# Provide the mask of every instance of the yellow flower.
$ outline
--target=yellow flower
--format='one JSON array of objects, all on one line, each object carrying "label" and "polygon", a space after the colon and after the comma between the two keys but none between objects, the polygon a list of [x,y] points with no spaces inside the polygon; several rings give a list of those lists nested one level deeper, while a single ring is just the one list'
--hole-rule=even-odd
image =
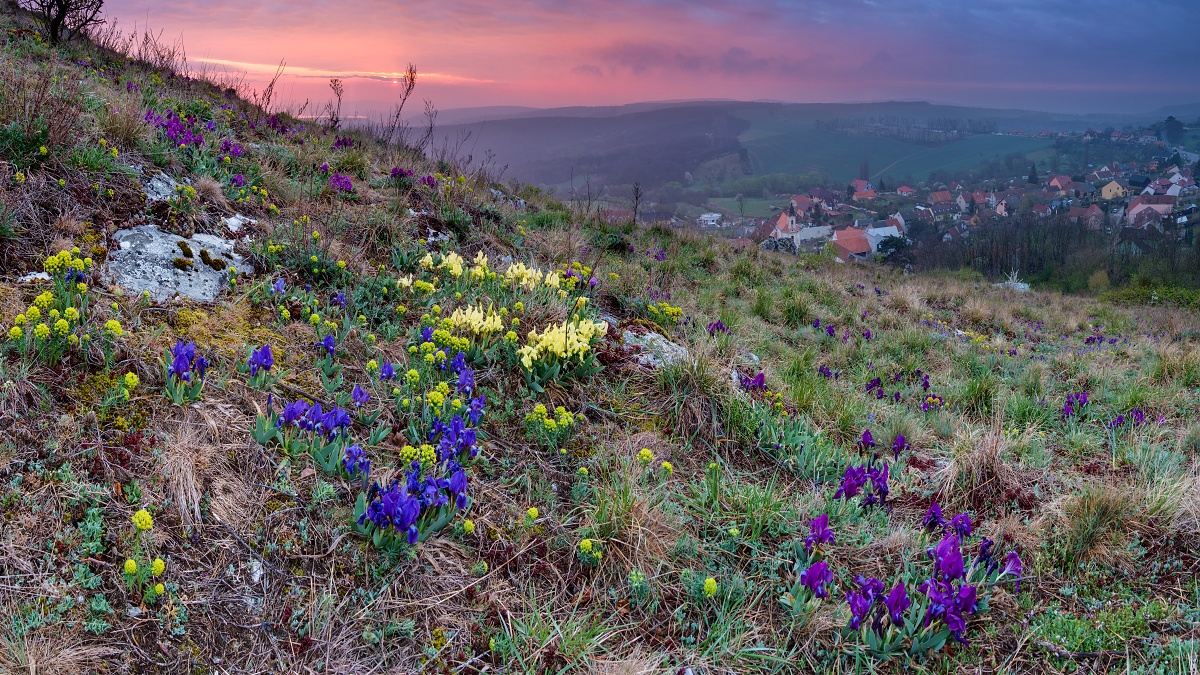
[{"label": "yellow flower", "polygon": [[43,340],[49,337],[50,331],[49,327],[44,323],[40,323],[34,328],[34,333],[37,338]]},{"label": "yellow flower", "polygon": [[320,238],[320,234],[319,231],[314,230],[312,233],[312,238],[315,240]]},{"label": "yellow flower", "polygon": [[137,387],[139,383],[139,379],[137,375],[132,372],[128,372],[124,377],[124,384],[127,389],[132,389]]},{"label": "yellow flower", "polygon": [[419,383],[420,379],[420,375],[418,371],[414,369],[409,369],[405,375],[405,380],[410,384],[415,384]]},{"label": "yellow flower", "polygon": [[584,553],[591,553],[593,549],[593,544],[592,540],[586,538],[580,541],[579,546],[580,551]]},{"label": "yellow flower", "polygon": [[64,315],[69,321],[76,322],[80,319],[80,314],[78,310],[74,307],[69,307],[64,311]]},{"label": "yellow flower", "polygon": [[22,326],[26,324],[27,318],[25,314],[18,314],[14,320],[15,325]]},{"label": "yellow flower", "polygon": [[309,314],[308,320],[311,325],[315,326],[319,324],[321,320],[319,314],[315,313]]},{"label": "yellow flower", "polygon": [[144,509],[139,509],[131,518],[132,522],[139,531],[150,530],[153,526],[153,520],[150,514]]},{"label": "yellow flower", "polygon": [[29,307],[26,312],[28,319],[32,321],[38,321],[41,317],[41,312],[39,308],[35,305]]},{"label": "yellow flower", "polygon": [[155,558],[151,565],[151,570],[152,574],[156,577],[160,576],[164,573],[165,569],[165,562],[160,558]]},{"label": "yellow flower", "polygon": [[336,264],[337,264],[337,267],[341,270],[345,270],[347,266],[347,263],[343,260],[338,260]]},{"label": "yellow flower", "polygon": [[647,448],[642,448],[639,452],[637,456],[638,460],[644,464],[648,464],[654,459],[653,454],[651,450]]},{"label": "yellow flower", "polygon": [[66,335],[69,330],[69,323],[64,319],[60,319],[55,322],[54,329],[55,332],[60,335]]},{"label": "yellow flower", "polygon": [[123,334],[123,330],[120,322],[114,319],[110,319],[105,324],[105,329],[113,338],[121,337]]},{"label": "yellow flower", "polygon": [[589,477],[589,471],[586,467],[580,466],[576,473],[582,477]]},{"label": "yellow flower", "polygon": [[138,566],[136,561],[132,559],[127,559],[124,564],[124,570],[125,574],[132,575],[136,573]]},{"label": "yellow flower", "polygon": [[475,529],[475,525],[471,519],[466,519],[463,523],[463,532],[469,535],[474,533]]},{"label": "yellow flower", "polygon": [[661,466],[665,473],[669,476],[673,475],[673,466],[671,462],[667,461],[662,461]]},{"label": "yellow flower", "polygon": [[23,334],[21,327],[14,325],[9,329],[8,335],[11,340],[16,340],[21,338]]},{"label": "yellow flower", "polygon": [[717,593],[717,583],[715,579],[709,576],[704,582],[703,591],[705,596],[711,598]]},{"label": "yellow flower", "polygon": [[19,171],[14,174],[14,180],[19,184],[23,184],[26,179],[25,173]]},{"label": "yellow flower", "polygon": [[537,520],[539,516],[539,510],[535,507],[530,507],[527,511],[527,517],[532,521]]},{"label": "yellow flower", "polygon": [[161,595],[165,594],[165,586],[161,583],[157,583],[154,587],[155,592],[157,595]]},{"label": "yellow flower", "polygon": [[39,147],[39,154],[43,155],[47,155],[48,153],[48,148],[44,145]]}]

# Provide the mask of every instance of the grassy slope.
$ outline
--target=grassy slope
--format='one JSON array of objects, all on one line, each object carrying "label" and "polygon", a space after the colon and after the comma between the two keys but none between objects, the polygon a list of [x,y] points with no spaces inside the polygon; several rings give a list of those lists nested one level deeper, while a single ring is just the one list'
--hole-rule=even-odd
[{"label": "grassy slope", "polygon": [[[926,565],[920,520],[930,500],[970,511],[980,531],[1025,558],[1027,577],[1019,594],[1000,587],[968,631],[972,643],[913,663],[929,672],[978,672],[978,668],[1062,672],[1077,662],[1166,673],[1193,634],[1200,603],[1195,577],[1200,497],[1194,462],[1200,447],[1197,315],[1163,308],[1122,308],[1050,293],[1015,295],[963,277],[904,277],[887,269],[732,250],[719,243],[662,229],[622,232],[491,203],[484,181],[472,176],[445,198],[419,187],[399,194],[378,176],[395,164],[432,172],[422,160],[357,136],[365,150],[331,151],[332,134],[313,128],[290,139],[221,115],[220,134],[259,144],[236,167],[267,185],[279,216],[257,201],[231,205],[211,190],[200,198],[199,227],[235,208],[261,218],[253,237],[288,245],[277,269],[240,282],[217,306],[155,305],[122,295],[91,277],[89,331],[114,318],[127,327],[108,368],[98,347],[53,367],[7,348],[0,357],[0,475],[6,487],[0,524],[0,667],[26,673],[34,661],[67,672],[215,672],[232,667],[251,672],[671,672],[685,664],[711,672],[854,670],[854,648],[835,643],[846,612],[839,593],[805,621],[791,620],[777,599],[792,578],[790,546],[818,513],[832,513],[837,540],[826,552],[843,590],[857,573],[889,579],[901,564]],[[358,484],[251,441],[250,430],[267,400],[236,370],[249,348],[269,341],[287,375],[275,396],[322,391],[313,369],[314,328],[259,302],[272,279],[316,284],[322,299],[341,289],[370,320],[340,335],[344,378],[389,398],[365,365],[370,358],[407,363],[407,336],[421,321],[416,310],[397,318],[372,284],[418,265],[389,259],[390,242],[413,251],[434,221],[409,216],[408,207],[461,209],[472,225],[455,247],[469,260],[478,251],[553,267],[583,259],[603,282],[589,305],[615,311],[626,329],[644,329],[646,288],[668,294],[690,321],[663,329],[694,357],[659,374],[634,364],[614,340],[601,345],[606,370],[531,397],[516,366],[501,357],[478,369],[488,400],[487,451],[471,469],[473,535],[456,523],[407,554],[383,555],[347,527]],[[0,56],[29,68],[56,58],[85,89],[75,130],[18,184],[9,169],[0,170],[0,197],[16,214],[19,238],[5,243],[6,272],[36,270],[42,256],[70,246],[95,247],[138,209],[134,179],[70,159],[121,129],[111,110],[128,80],[140,85],[154,107],[224,99],[202,85],[155,84],[155,72],[77,48],[61,54],[16,37]],[[785,423],[767,402],[730,390],[728,367],[753,375],[750,353],[760,356],[767,383],[789,413],[831,440],[831,462],[791,462],[760,447],[756,419]],[[891,509],[864,509],[831,498],[842,466],[858,459],[853,440],[868,426],[882,446],[902,431],[912,445],[893,470]],[[153,547],[167,562],[167,596],[151,603],[128,593],[118,571],[132,544],[131,513],[142,504],[154,512]],[[193,407],[167,403],[158,355],[177,338],[195,340],[215,361],[203,398]],[[578,432],[562,455],[530,441],[521,422],[536,400],[563,405],[581,417]],[[121,145],[122,161],[198,180],[178,154],[135,125]],[[358,202],[305,193],[308,167],[326,160],[355,172]],[[445,313],[476,299],[516,310],[511,292],[469,284],[465,296],[403,297],[413,309],[439,302]],[[522,332],[561,318],[568,308],[546,294],[526,295]],[[0,316],[6,329],[40,289],[16,286],[9,275],[0,284]],[[130,401],[104,413],[97,405],[117,374],[142,378]],[[1137,407],[1152,423],[1110,438],[1101,421]],[[904,373],[899,403],[865,395],[868,379]],[[1085,390],[1093,399],[1085,422],[1064,422],[1058,412],[1067,394]],[[307,249],[348,262],[346,273],[311,279]],[[949,404],[943,411],[920,412],[919,367]],[[368,447],[377,477],[391,472],[399,443]],[[584,566],[576,550],[586,536],[605,553],[598,566]],[[810,327],[814,319],[853,331],[845,343]],[[700,327],[719,317],[732,337],[710,339]],[[1093,328],[1119,340],[1100,349],[1083,344]],[[113,184],[113,196],[91,198],[90,184]],[[820,364],[842,373],[836,382],[816,375]],[[708,575],[719,583],[711,599],[701,591]],[[522,524],[531,505],[540,509],[536,523]],[[636,459],[643,447],[655,456],[649,467]],[[663,248],[661,263],[641,253]],[[389,403],[383,419],[404,414]]]}]

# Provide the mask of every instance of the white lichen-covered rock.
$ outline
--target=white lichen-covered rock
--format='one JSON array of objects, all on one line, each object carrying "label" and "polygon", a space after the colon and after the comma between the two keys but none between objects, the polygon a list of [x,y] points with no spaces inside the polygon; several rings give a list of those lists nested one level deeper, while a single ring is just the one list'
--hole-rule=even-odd
[{"label": "white lichen-covered rock", "polygon": [[639,364],[655,368],[660,368],[666,365],[671,365],[688,358],[689,352],[686,348],[675,343],[658,333],[650,332],[643,335],[638,335],[626,330],[622,336],[623,343],[627,346],[635,346],[639,348],[635,358]]},{"label": "white lichen-covered rock", "polygon": [[144,189],[147,205],[157,202],[166,201],[173,197],[179,184],[169,176],[162,172],[158,172],[144,185]]},{"label": "white lichen-covered rock", "polygon": [[[109,254],[105,269],[113,282],[131,292],[139,295],[148,291],[154,301],[164,301],[177,295],[195,301],[212,302],[228,284],[230,266],[235,267],[239,273],[253,273],[251,266],[240,256],[234,252],[234,242],[211,235],[197,234],[189,239],[163,232],[151,225],[119,230],[114,235],[115,245]],[[203,261],[202,251],[207,251],[213,266]],[[184,242],[192,255],[188,257],[178,242]],[[184,263],[177,264],[176,260],[189,260],[191,265]]]}]

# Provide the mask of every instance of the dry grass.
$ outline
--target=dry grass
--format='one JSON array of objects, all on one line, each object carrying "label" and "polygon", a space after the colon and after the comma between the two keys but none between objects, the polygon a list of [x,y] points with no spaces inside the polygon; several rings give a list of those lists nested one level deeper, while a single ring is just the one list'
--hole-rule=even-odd
[{"label": "dry grass", "polygon": [[1011,453],[1011,443],[999,427],[965,427],[959,431],[953,442],[953,454],[948,463],[937,473],[936,480],[940,486],[938,491],[946,503],[965,508],[981,513],[1004,508],[1005,504],[1022,491],[1023,481],[1019,471],[1005,460]]},{"label": "dry grass", "polygon": [[5,674],[50,675],[77,675],[103,666],[122,653],[118,648],[86,644],[72,635],[59,631],[45,630],[26,634],[22,638],[9,637],[0,638],[0,668]]}]

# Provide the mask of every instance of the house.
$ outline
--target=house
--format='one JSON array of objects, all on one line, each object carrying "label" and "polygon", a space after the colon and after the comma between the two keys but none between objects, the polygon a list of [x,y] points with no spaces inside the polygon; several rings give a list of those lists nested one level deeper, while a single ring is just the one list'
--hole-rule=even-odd
[{"label": "house", "polygon": [[898,237],[902,236],[900,230],[894,226],[888,226],[884,227],[876,227],[865,230],[865,236],[872,253],[877,253],[880,243],[884,240],[890,237]]},{"label": "house", "polygon": [[952,201],[933,203],[931,210],[936,220],[943,220],[961,212],[957,204]]},{"label": "house", "polygon": [[840,197],[837,193],[822,187],[815,187],[810,189],[808,194],[814,201],[822,204],[827,207],[831,208],[840,202]]},{"label": "house", "polygon": [[1083,222],[1089,230],[1097,231],[1103,227],[1105,216],[1104,212],[1097,204],[1093,204],[1087,207],[1078,206],[1072,207],[1068,213],[1068,217],[1072,223],[1076,223]]},{"label": "house", "polygon": [[970,193],[963,193],[958,195],[955,201],[961,212],[965,213],[969,211],[973,204],[973,195]]},{"label": "house", "polygon": [[1156,219],[1169,215],[1173,210],[1177,200],[1176,196],[1164,195],[1140,195],[1131,202],[1125,213],[1126,221],[1131,225],[1146,225],[1148,216],[1140,215],[1148,211],[1152,211],[1157,214]]},{"label": "house", "polygon": [[878,197],[874,189],[868,188],[868,189],[861,191],[856,191],[853,196],[853,201],[862,201]]},{"label": "house", "polygon": [[931,193],[930,197],[930,201],[932,204],[936,204],[944,202],[953,202],[954,198],[950,191],[943,190],[941,191],[936,191]]},{"label": "house", "polygon": [[1040,218],[1044,218],[1049,216],[1051,212],[1050,207],[1044,204],[1034,204],[1031,208],[1031,212],[1036,216]]},{"label": "house", "polygon": [[[718,227],[722,219],[722,214],[713,212],[708,213],[703,213],[698,219],[698,223],[703,227]],[[632,212],[629,213],[632,217]]]},{"label": "house", "polygon": [[1128,191],[1119,183],[1115,179],[1105,184],[1101,189],[1101,197],[1105,200],[1111,200],[1119,198],[1123,198],[1128,195]]},{"label": "house", "polygon": [[1142,174],[1134,174],[1128,177],[1128,183],[1130,187],[1140,190],[1144,188],[1150,184],[1150,178]]},{"label": "house", "polygon": [[861,179],[856,179],[849,184],[853,187],[854,192],[863,192],[869,190],[873,190],[873,186],[869,181]]},{"label": "house", "polygon": [[864,231],[856,228],[845,228],[833,232],[832,240],[839,259],[846,261],[853,259],[863,259],[872,250]]},{"label": "house", "polygon": [[1052,177],[1048,183],[1049,185],[1057,188],[1061,191],[1065,191],[1067,187],[1072,181],[1069,175],[1057,175]]},{"label": "house", "polygon": [[800,195],[791,197],[790,203],[792,208],[799,214],[805,214],[812,210],[815,203],[810,197]]},{"label": "house", "polygon": [[914,197],[916,193],[914,189],[906,185],[898,187],[896,191],[899,196],[910,197]]},{"label": "house", "polygon": [[1132,256],[1140,256],[1156,249],[1161,240],[1161,233],[1154,229],[1123,228],[1120,232],[1116,252],[1123,255]]}]

